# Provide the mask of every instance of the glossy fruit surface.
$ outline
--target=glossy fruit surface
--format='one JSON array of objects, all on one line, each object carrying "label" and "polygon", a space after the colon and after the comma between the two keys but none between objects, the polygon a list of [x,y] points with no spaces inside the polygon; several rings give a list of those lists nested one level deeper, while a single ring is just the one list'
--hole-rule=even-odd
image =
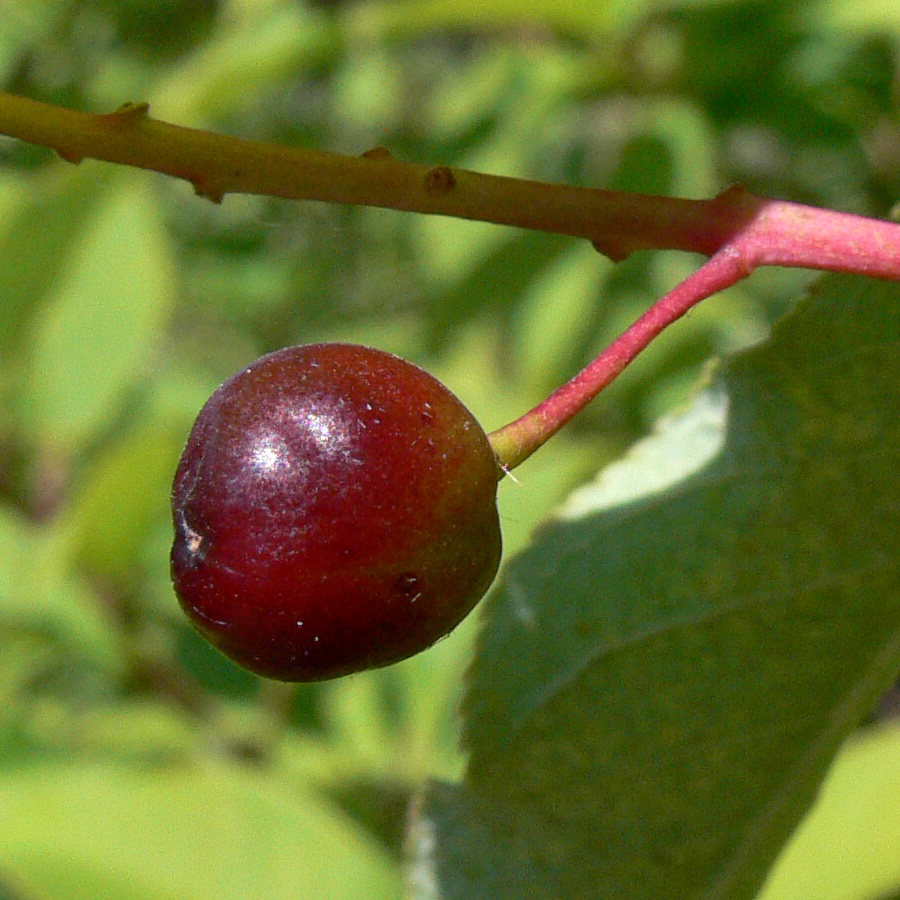
[{"label": "glossy fruit surface", "polygon": [[284,349],[261,358],[223,384],[203,407],[191,432],[174,479],[172,501],[175,535],[171,558],[172,577],[180,603],[196,628],[226,655],[255,673],[286,681],[319,680],[396,662],[430,646],[459,623],[487,590],[499,565],[501,541],[495,498],[499,469],[483,429],[454,395],[428,373],[389,353],[350,344],[316,344]]}]

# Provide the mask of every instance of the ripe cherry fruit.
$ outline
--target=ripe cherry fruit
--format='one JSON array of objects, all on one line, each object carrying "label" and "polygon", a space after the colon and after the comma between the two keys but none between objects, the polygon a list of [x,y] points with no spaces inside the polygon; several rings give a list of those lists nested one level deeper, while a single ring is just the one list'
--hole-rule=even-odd
[{"label": "ripe cherry fruit", "polygon": [[226,655],[254,673],[285,681],[319,680],[393,663],[424,650],[455,627],[487,590],[499,565],[501,542],[495,495],[500,471],[483,429],[457,398],[430,374],[391,354],[357,345],[327,343],[289,348],[264,356],[223,384],[203,407],[191,432],[175,476],[172,499],[175,537],[171,558],[172,577],[181,605],[196,628]]}]

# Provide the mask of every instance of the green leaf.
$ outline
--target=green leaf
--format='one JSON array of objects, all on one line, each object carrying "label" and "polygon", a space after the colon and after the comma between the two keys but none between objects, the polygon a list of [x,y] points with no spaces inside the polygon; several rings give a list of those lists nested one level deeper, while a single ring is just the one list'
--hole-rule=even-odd
[{"label": "green leaf", "polygon": [[858,32],[868,35],[874,32],[884,32],[895,35],[900,33],[900,9],[893,3],[888,0],[878,0],[872,3],[860,3],[856,0],[824,0],[817,8],[814,19],[810,10],[810,18],[819,27],[825,26],[839,34]]},{"label": "green leaf", "polygon": [[[693,427],[668,426],[619,471],[628,484],[599,486],[595,498],[543,529],[532,548],[511,564],[488,609],[465,705],[465,739],[471,762],[461,787],[436,790],[416,828],[414,874],[420,883],[438,885],[441,898],[601,898],[738,900],[753,897],[780,847],[809,804],[836,750],[900,669],[900,481],[900,285],[830,276],[777,327],[768,341],[727,361],[693,412]],[[676,483],[657,477],[668,456]]]},{"label": "green leaf", "polygon": [[3,302],[0,306],[0,341],[7,359],[19,345],[26,331],[25,324],[63,276],[64,263],[71,255],[82,225],[95,210],[99,187],[96,180],[85,178],[78,171],[56,170],[51,176],[10,179],[3,181],[0,196],[0,257],[4,262],[0,277]]},{"label": "green leaf", "polygon": [[350,17],[351,33],[360,33],[370,38],[383,35],[404,36],[432,29],[489,27],[494,29],[529,23],[550,26],[576,36],[589,36],[623,27],[648,10],[648,2],[628,3],[618,0],[595,3],[576,2],[562,4],[547,0],[490,0],[477,4],[467,3],[463,0],[428,0],[424,2],[409,0],[393,0],[386,3],[366,4],[352,11]]},{"label": "green leaf", "polygon": [[0,868],[45,900],[241,900],[245,898],[338,900],[394,898],[399,893],[396,872],[380,850],[324,801],[250,771],[220,766],[127,770],[105,765],[73,763],[0,773]]},{"label": "green leaf", "polygon": [[149,359],[149,353],[160,334],[174,299],[172,266],[167,241],[153,201],[141,179],[129,175],[117,178],[92,217],[87,218],[62,274],[35,320],[22,399],[22,416],[37,443],[56,452],[73,452],[108,425]]},{"label": "green leaf", "polygon": [[900,726],[896,721],[868,729],[849,741],[838,756],[815,805],[776,863],[758,900],[871,900],[896,896],[900,888],[900,802]]},{"label": "green leaf", "polygon": [[11,508],[0,506],[0,626],[14,627],[22,631],[52,636],[68,649],[84,655],[101,667],[116,669],[120,662],[118,637],[112,622],[102,611],[99,602],[86,586],[68,571],[68,548],[56,531],[35,526]]},{"label": "green leaf", "polygon": [[169,518],[169,495],[172,479],[187,431],[184,427],[179,429],[154,417],[141,421],[104,450],[76,486],[76,493],[71,504],[62,515],[60,528],[69,531],[77,559],[91,571],[128,585],[138,574],[136,563],[140,549],[153,525]]},{"label": "green leaf", "polygon": [[502,243],[479,264],[472,267],[463,280],[443,288],[433,297],[427,308],[431,330],[430,343],[435,344],[440,340],[450,342],[461,326],[476,316],[484,316],[488,310],[509,318],[530,284],[571,245],[566,239],[532,232],[524,233]]}]

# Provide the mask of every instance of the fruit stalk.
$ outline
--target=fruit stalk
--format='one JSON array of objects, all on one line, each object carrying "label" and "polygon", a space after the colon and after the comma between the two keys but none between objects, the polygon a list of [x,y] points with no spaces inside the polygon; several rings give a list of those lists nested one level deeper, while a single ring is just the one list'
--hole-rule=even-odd
[{"label": "fruit stalk", "polygon": [[693,306],[710,295],[735,283],[747,274],[745,259],[732,253],[723,253],[715,256],[656,303],[585,368],[530,411],[507,425],[490,433],[488,437],[502,470],[509,472],[520,464],[560,430],[622,372],[635,357],[668,326],[684,315]]}]

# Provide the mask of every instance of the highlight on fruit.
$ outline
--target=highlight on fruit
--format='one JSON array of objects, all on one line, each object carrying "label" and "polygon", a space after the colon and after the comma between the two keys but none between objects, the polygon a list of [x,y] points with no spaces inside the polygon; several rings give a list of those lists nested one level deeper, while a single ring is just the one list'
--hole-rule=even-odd
[{"label": "highlight on fruit", "polygon": [[499,566],[502,547],[495,492],[502,473],[484,431],[463,404],[431,374],[391,354],[358,345],[325,343],[287,348],[264,356],[225,382],[204,405],[190,433],[175,476],[171,500],[175,532],[170,568],[178,600],[195,628],[226,656],[259,675],[286,681],[315,681],[391,664],[424,650],[453,629],[487,591]]}]

